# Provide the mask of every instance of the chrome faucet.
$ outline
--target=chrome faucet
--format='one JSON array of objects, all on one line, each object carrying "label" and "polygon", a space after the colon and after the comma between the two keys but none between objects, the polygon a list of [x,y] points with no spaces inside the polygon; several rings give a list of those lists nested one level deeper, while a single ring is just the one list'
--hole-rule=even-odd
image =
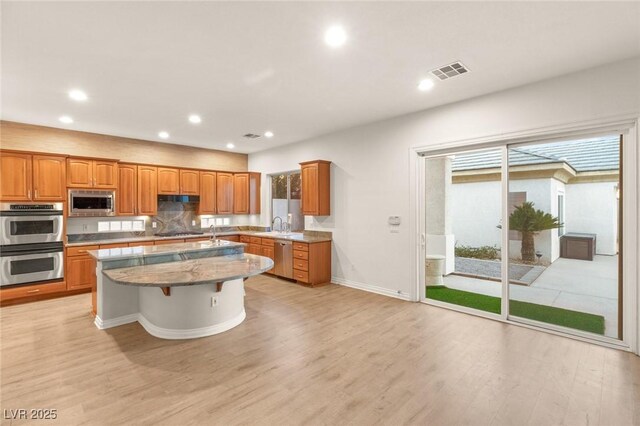
[{"label": "chrome faucet", "polygon": [[213,224],[211,224],[209,229],[211,233],[212,234],[210,239],[212,242],[216,242],[217,240],[216,230],[216,226],[214,222]]},{"label": "chrome faucet", "polygon": [[274,224],[277,218],[278,220],[279,218],[280,222],[279,232],[282,232],[283,222],[282,218],[278,216],[276,216],[272,221],[272,230],[276,231],[275,230],[274,228]]}]

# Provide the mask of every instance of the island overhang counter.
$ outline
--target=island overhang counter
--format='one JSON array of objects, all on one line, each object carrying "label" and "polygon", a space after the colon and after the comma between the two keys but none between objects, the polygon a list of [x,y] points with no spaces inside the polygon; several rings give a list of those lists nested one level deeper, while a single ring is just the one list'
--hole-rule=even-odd
[{"label": "island overhang counter", "polygon": [[137,321],[153,336],[168,339],[184,339],[208,336],[228,330],[242,323],[246,316],[244,305],[244,280],[273,268],[273,261],[266,257],[244,253],[244,244],[226,241],[185,243],[157,246],[145,246],[89,251],[90,255],[96,259],[97,293],[95,325],[102,330]]}]

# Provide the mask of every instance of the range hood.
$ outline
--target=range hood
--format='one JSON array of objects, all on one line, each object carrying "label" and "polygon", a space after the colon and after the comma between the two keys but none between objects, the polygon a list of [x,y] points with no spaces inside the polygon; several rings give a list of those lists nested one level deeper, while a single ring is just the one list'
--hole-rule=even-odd
[{"label": "range hood", "polygon": [[157,200],[160,201],[176,202],[185,203],[199,203],[200,197],[196,195],[158,195]]}]

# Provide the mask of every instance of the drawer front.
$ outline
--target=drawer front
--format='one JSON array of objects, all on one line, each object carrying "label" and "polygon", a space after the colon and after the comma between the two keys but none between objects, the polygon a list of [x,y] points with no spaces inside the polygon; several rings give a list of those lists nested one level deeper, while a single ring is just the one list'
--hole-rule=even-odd
[{"label": "drawer front", "polygon": [[21,286],[19,287],[7,288],[0,290],[0,300],[3,301],[33,296],[62,292],[66,291],[66,284],[63,280],[62,282],[58,282],[43,284]]},{"label": "drawer front", "polygon": [[182,239],[174,239],[170,240],[156,240],[154,244],[156,245],[171,244],[182,243],[186,240]]},{"label": "drawer front", "polygon": [[293,272],[293,278],[297,280],[308,284],[309,280],[308,272],[305,271],[295,270]]},{"label": "drawer front", "polygon": [[217,238],[220,240],[224,240],[227,241],[238,242],[240,241],[239,237],[236,235],[231,235],[227,236],[223,236]]},{"label": "drawer front", "polygon": [[251,238],[250,236],[242,235],[240,237],[240,242],[246,243],[250,243],[251,242]]},{"label": "drawer front", "polygon": [[294,242],[293,245],[293,249],[295,250],[304,251],[308,251],[308,244],[306,243]]},{"label": "drawer front", "polygon": [[309,269],[309,264],[308,260],[296,259],[294,259],[294,269],[300,270],[303,271],[308,271]]},{"label": "drawer front", "polygon": [[99,246],[101,250],[102,249],[107,249],[120,248],[129,247],[129,243],[116,243],[114,244],[102,244]]},{"label": "drawer front", "polygon": [[132,242],[128,243],[128,246],[131,247],[148,246],[152,246],[154,245],[154,241],[141,241],[139,242]]},{"label": "drawer front", "polygon": [[266,238],[262,238],[261,244],[264,246],[273,247],[275,246],[275,240]]},{"label": "drawer front", "polygon": [[262,243],[262,239],[259,237],[250,237],[250,242],[251,244],[255,244],[260,245]]},{"label": "drawer front", "polygon": [[208,237],[200,237],[196,238],[191,238],[185,239],[185,242],[195,242],[210,241],[210,238]]},{"label": "drawer front", "polygon": [[88,246],[72,247],[68,247],[67,250],[67,256],[77,256],[86,255],[86,251],[96,250],[100,249],[98,245],[86,245]]},{"label": "drawer front", "polygon": [[294,259],[297,259],[308,260],[308,252],[304,251],[293,250],[293,255]]}]

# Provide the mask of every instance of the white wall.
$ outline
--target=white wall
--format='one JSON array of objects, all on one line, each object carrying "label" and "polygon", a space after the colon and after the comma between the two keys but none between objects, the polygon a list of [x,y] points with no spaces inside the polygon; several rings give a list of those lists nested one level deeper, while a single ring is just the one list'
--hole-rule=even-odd
[{"label": "white wall", "polygon": [[[331,186],[332,215],[325,218],[307,218],[306,228],[333,231],[333,275],[339,282],[372,286],[390,294],[400,291],[407,295],[414,294],[412,261],[415,251],[410,234],[410,147],[432,145],[530,130],[544,127],[604,118],[624,114],[640,114],[640,58],[628,60],[420,112],[341,131],[293,144],[249,155],[249,169],[272,173],[296,169],[301,161],[320,159],[332,161]],[[398,233],[391,233],[386,219],[391,215],[401,215],[402,224]],[[267,223],[267,197],[263,196],[262,222]],[[434,90],[446,90],[446,82]]]},{"label": "white wall", "polygon": [[617,215],[616,182],[604,182],[602,183],[590,183],[566,185],[566,232],[591,233],[596,234],[596,254],[613,255],[617,253]]}]

